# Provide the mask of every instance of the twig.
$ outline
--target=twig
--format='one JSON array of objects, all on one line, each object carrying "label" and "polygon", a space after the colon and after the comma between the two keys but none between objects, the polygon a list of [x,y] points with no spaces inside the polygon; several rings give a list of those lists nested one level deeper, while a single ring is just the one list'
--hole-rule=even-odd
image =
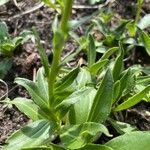
[{"label": "twig", "polygon": [[13,2],[18,9],[21,10],[16,0],[13,0]]},{"label": "twig", "polygon": [[[7,88],[7,92],[1,97],[0,96],[0,100],[6,96],[8,97],[9,94],[20,85],[15,85],[14,87],[9,90]],[[8,87],[8,86],[7,85],[7,87]]]},{"label": "twig", "polygon": [[4,84],[6,88],[6,93],[0,97],[0,100],[2,100],[5,96],[8,97],[8,86],[6,82],[0,79],[0,82]]}]

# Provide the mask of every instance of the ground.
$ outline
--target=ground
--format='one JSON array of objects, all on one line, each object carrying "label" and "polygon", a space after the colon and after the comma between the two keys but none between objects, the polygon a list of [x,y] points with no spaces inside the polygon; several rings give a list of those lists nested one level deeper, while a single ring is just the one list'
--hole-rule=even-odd
[{"label": "ground", "polygon": [[[31,10],[37,1],[32,2],[28,0],[19,3],[18,7],[11,2],[4,6],[0,7],[0,12],[1,20],[3,20],[7,23],[11,36],[14,37],[24,30],[30,30],[32,26],[36,27],[44,44],[44,46],[49,56],[49,51],[51,51],[51,43],[52,37],[51,26],[52,20],[53,22],[55,12],[51,9],[46,7],[42,7],[33,12],[28,13],[25,15],[14,17],[18,14],[21,14],[27,10]],[[8,73],[4,80],[7,84],[9,89],[8,94],[9,98],[12,99],[19,96],[23,96],[28,97],[28,93],[21,87],[13,83],[15,77],[25,77],[29,79],[33,79],[35,71],[41,66],[39,56],[36,48],[34,44],[30,41],[25,44],[21,46],[16,49],[14,54],[12,57],[13,63],[12,67]],[[14,131],[22,127],[28,122],[28,118],[22,114],[13,106],[8,107],[8,106],[0,104],[0,145],[3,145],[10,134]],[[141,130],[150,130],[150,117],[147,113],[150,109],[150,104],[146,103],[140,103],[132,109],[127,110],[123,115],[123,116],[120,120],[130,123],[137,126]],[[135,0],[129,0],[123,1],[119,0],[112,4],[112,6],[116,12],[117,11],[118,18],[133,18],[135,15]],[[89,8],[85,9],[79,9],[73,9],[73,18],[80,18],[89,14],[94,10]],[[76,44],[69,40],[66,46],[62,58],[68,53],[76,49]],[[150,0],[145,0],[145,5],[144,3],[142,14],[150,13]],[[148,65],[150,63],[149,58],[145,54],[137,53],[137,58],[144,59],[141,61],[145,61]],[[6,86],[2,83],[0,83],[0,98],[6,93]],[[86,0],[79,0],[75,2],[77,5],[81,5],[88,6]],[[77,57],[75,62],[74,60],[71,65],[75,65],[79,59]],[[82,30],[82,26],[79,31],[82,35],[83,28]]]}]

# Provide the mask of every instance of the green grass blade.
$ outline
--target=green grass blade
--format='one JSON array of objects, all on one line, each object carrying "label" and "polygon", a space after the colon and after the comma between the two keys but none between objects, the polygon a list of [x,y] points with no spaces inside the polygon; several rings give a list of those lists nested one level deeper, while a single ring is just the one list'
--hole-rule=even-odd
[{"label": "green grass blade", "polygon": [[96,49],[94,39],[91,34],[90,36],[89,34],[89,45],[87,54],[88,58],[88,65],[89,67],[95,63],[96,57]]},{"label": "green grass blade", "polygon": [[116,59],[113,70],[113,75],[114,81],[117,81],[123,69],[123,66],[124,62],[123,64],[124,51],[122,47],[122,45],[120,42],[120,53]]}]

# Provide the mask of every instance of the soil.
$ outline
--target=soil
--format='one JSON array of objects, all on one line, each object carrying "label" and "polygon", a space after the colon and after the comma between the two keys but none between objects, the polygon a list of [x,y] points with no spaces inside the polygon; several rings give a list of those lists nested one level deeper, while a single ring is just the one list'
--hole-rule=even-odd
[{"label": "soil", "polygon": [[[0,16],[2,20],[6,21],[9,29],[9,33],[14,37],[20,34],[24,30],[30,30],[34,26],[36,27],[39,33],[41,39],[48,55],[51,50],[52,46],[51,41],[52,43],[52,33],[51,28],[52,22],[55,16],[55,12],[51,9],[46,7],[42,7],[33,12],[14,18],[11,17],[19,13],[21,13],[32,8],[36,4],[37,0],[31,3],[32,2],[28,0],[23,1],[25,2],[19,2],[19,7],[15,6],[13,2],[10,2],[0,8]],[[8,94],[2,98],[4,99],[7,95],[11,99],[21,96],[22,97],[29,97],[28,93],[21,87],[15,84],[14,83],[14,79],[19,76],[20,77],[24,77],[32,80],[34,77],[36,71],[41,65],[38,53],[35,45],[32,41],[28,41],[27,43],[17,48],[12,58],[13,63],[12,67],[7,74],[4,79],[8,87],[0,82],[0,97],[6,94],[7,88],[9,89]],[[8,137],[12,133],[23,126],[28,122],[28,118],[18,111],[16,107],[0,104],[0,145],[3,145]],[[141,130],[150,130],[150,117],[147,113],[150,109],[150,104],[146,103],[140,103],[132,109],[126,111],[122,121],[128,122],[132,124],[137,126]],[[135,0],[123,1],[119,0],[112,5],[115,11],[117,10],[117,18],[131,18],[135,17]],[[81,16],[86,16],[92,12],[93,10],[86,8],[88,9],[83,9],[73,10],[73,18],[81,18]],[[67,42],[62,58],[63,57],[77,48],[76,44],[71,40]],[[145,5],[144,3],[142,14],[150,13],[150,0],[145,0]],[[149,64],[149,57],[144,54],[139,52],[137,57],[140,57],[141,62],[141,60]],[[82,5],[87,5],[87,0],[78,0],[75,4]],[[70,65],[75,65],[82,55],[81,53],[75,60],[70,63]],[[79,34],[83,34],[84,28],[80,27],[82,28],[78,29]],[[136,58],[136,63],[141,63],[137,61]]]}]

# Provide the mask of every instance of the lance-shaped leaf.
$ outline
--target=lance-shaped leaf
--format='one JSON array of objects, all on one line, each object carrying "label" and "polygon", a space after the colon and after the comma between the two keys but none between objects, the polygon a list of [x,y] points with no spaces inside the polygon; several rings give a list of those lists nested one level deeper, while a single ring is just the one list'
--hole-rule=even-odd
[{"label": "lance-shaped leaf", "polygon": [[91,122],[87,122],[79,125],[74,125],[66,127],[65,126],[62,130],[62,133],[60,135],[61,141],[64,146],[70,149],[77,149],[83,147],[88,143],[93,141],[94,139],[95,141],[95,137],[96,137],[101,133],[103,133],[107,135],[107,136],[111,136],[108,131],[106,127],[104,125],[97,123]]},{"label": "lance-shaped leaf", "polygon": [[127,70],[126,70],[125,74],[121,77],[120,82],[120,91],[119,96],[123,95],[123,92],[125,89],[126,91],[129,85],[132,89],[134,87],[130,84],[132,84],[131,79],[135,79],[133,77],[133,75],[130,68]]},{"label": "lance-shaped leaf", "polygon": [[37,85],[33,82],[27,79],[21,78],[16,78],[15,82],[19,84],[20,85],[21,85],[26,88],[29,93],[34,101],[39,107],[45,109],[43,108],[48,108],[48,102],[47,102],[48,100],[44,97],[42,97],[41,92]]},{"label": "lance-shaped leaf", "polygon": [[48,114],[51,112],[47,112],[47,113],[41,109],[39,109],[41,108],[32,101],[34,100],[19,97],[11,101],[6,99],[7,100],[2,101],[3,103],[14,104],[20,111],[26,115],[31,119],[34,121],[41,119],[46,119],[51,120],[52,117],[50,117],[52,116]]},{"label": "lance-shaped leaf", "polygon": [[113,75],[114,81],[117,81],[123,69],[123,65],[124,63],[123,62],[124,52],[121,42],[120,45],[120,53],[116,59],[113,70]]},{"label": "lance-shaped leaf", "polygon": [[115,82],[114,86],[114,90],[112,91],[114,91],[113,96],[113,102],[114,104],[117,100],[120,92],[120,80],[119,80]]},{"label": "lance-shaped leaf", "polygon": [[89,68],[93,63],[94,65],[96,58],[96,49],[93,37],[90,35],[89,36],[89,46],[87,54],[88,58],[88,64]]},{"label": "lance-shaped leaf", "polygon": [[75,69],[70,72],[64,77],[57,82],[55,86],[56,86],[55,89],[56,93],[58,91],[62,91],[63,90],[73,83],[73,82],[77,76],[79,72],[79,70],[81,69],[77,68]]},{"label": "lance-shaped leaf", "polygon": [[101,83],[94,99],[94,100],[89,116],[88,121],[95,122],[100,122],[100,123],[104,122],[107,118],[111,110],[113,95],[113,79],[110,69],[106,72],[106,73]]},{"label": "lance-shaped leaf", "polygon": [[45,120],[38,120],[38,121],[31,123],[28,125],[20,129],[13,134],[12,135],[6,142],[7,143],[8,143],[4,148],[3,146],[2,150],[21,150],[19,149],[24,148],[31,147],[41,145],[45,140],[50,139],[54,132],[54,124],[51,123]]},{"label": "lance-shaped leaf", "polygon": [[85,68],[81,68],[79,73],[78,74],[78,75],[74,82],[73,83],[70,88],[72,88],[76,90],[80,89],[84,87],[88,84],[92,82],[91,75],[89,71]]},{"label": "lance-shaped leaf", "polygon": [[108,59],[104,59],[106,60],[100,60],[92,65],[89,70],[90,70],[90,72],[94,75],[96,75],[100,69],[104,67],[104,66],[108,61]]},{"label": "lance-shaped leaf", "polygon": [[76,103],[74,105],[69,112],[69,122],[72,124],[80,124],[86,122],[87,122],[88,116],[89,118],[89,113],[90,113],[93,102],[96,92],[96,90],[94,88],[90,87],[88,92],[84,95],[81,95],[81,99]]},{"label": "lance-shaped leaf", "polygon": [[148,54],[149,56],[150,54],[150,37],[146,32],[141,30],[142,29],[137,30],[140,32],[140,37],[143,44]]},{"label": "lance-shaped leaf", "polygon": [[150,14],[146,14],[140,21],[138,24],[138,27],[143,30],[144,29],[150,26],[150,20],[149,22],[150,18]]},{"label": "lance-shaped leaf", "polygon": [[36,80],[38,89],[40,89],[39,92],[40,90],[40,95],[46,100],[50,99],[49,98],[48,91],[48,85],[47,78],[45,76],[44,68],[42,67],[41,69],[40,67],[37,73]]},{"label": "lance-shaped leaf", "polygon": [[145,98],[150,91],[150,86],[146,87],[145,89],[138,93],[134,95],[124,102],[116,107],[114,110],[115,111],[119,111],[127,109],[135,105],[140,102],[143,98]]},{"label": "lance-shaped leaf", "polygon": [[107,143],[106,142],[106,146],[108,146],[112,148],[114,150],[142,150],[144,147],[144,150],[149,150],[150,146],[150,132],[148,131],[144,132],[140,131],[136,131],[134,132],[128,133],[113,139]]},{"label": "lance-shaped leaf", "polygon": [[15,98],[15,99],[11,101],[9,100],[5,100],[3,101],[4,103],[13,104],[22,112],[30,118],[35,121],[36,120],[41,119],[45,119],[39,114],[38,113],[39,108],[32,100],[24,98]]},{"label": "lance-shaped leaf", "polygon": [[103,57],[102,55],[101,60],[103,60],[107,59],[113,54],[120,49],[118,48],[120,47],[114,47],[109,49],[103,54]]},{"label": "lance-shaped leaf", "polygon": [[82,89],[77,91],[73,93],[66,99],[61,102],[56,108],[56,110],[58,114],[60,117],[60,118],[64,117],[64,116],[69,110],[71,106],[72,106],[79,101],[83,100],[88,95],[92,88],[84,88]]}]

